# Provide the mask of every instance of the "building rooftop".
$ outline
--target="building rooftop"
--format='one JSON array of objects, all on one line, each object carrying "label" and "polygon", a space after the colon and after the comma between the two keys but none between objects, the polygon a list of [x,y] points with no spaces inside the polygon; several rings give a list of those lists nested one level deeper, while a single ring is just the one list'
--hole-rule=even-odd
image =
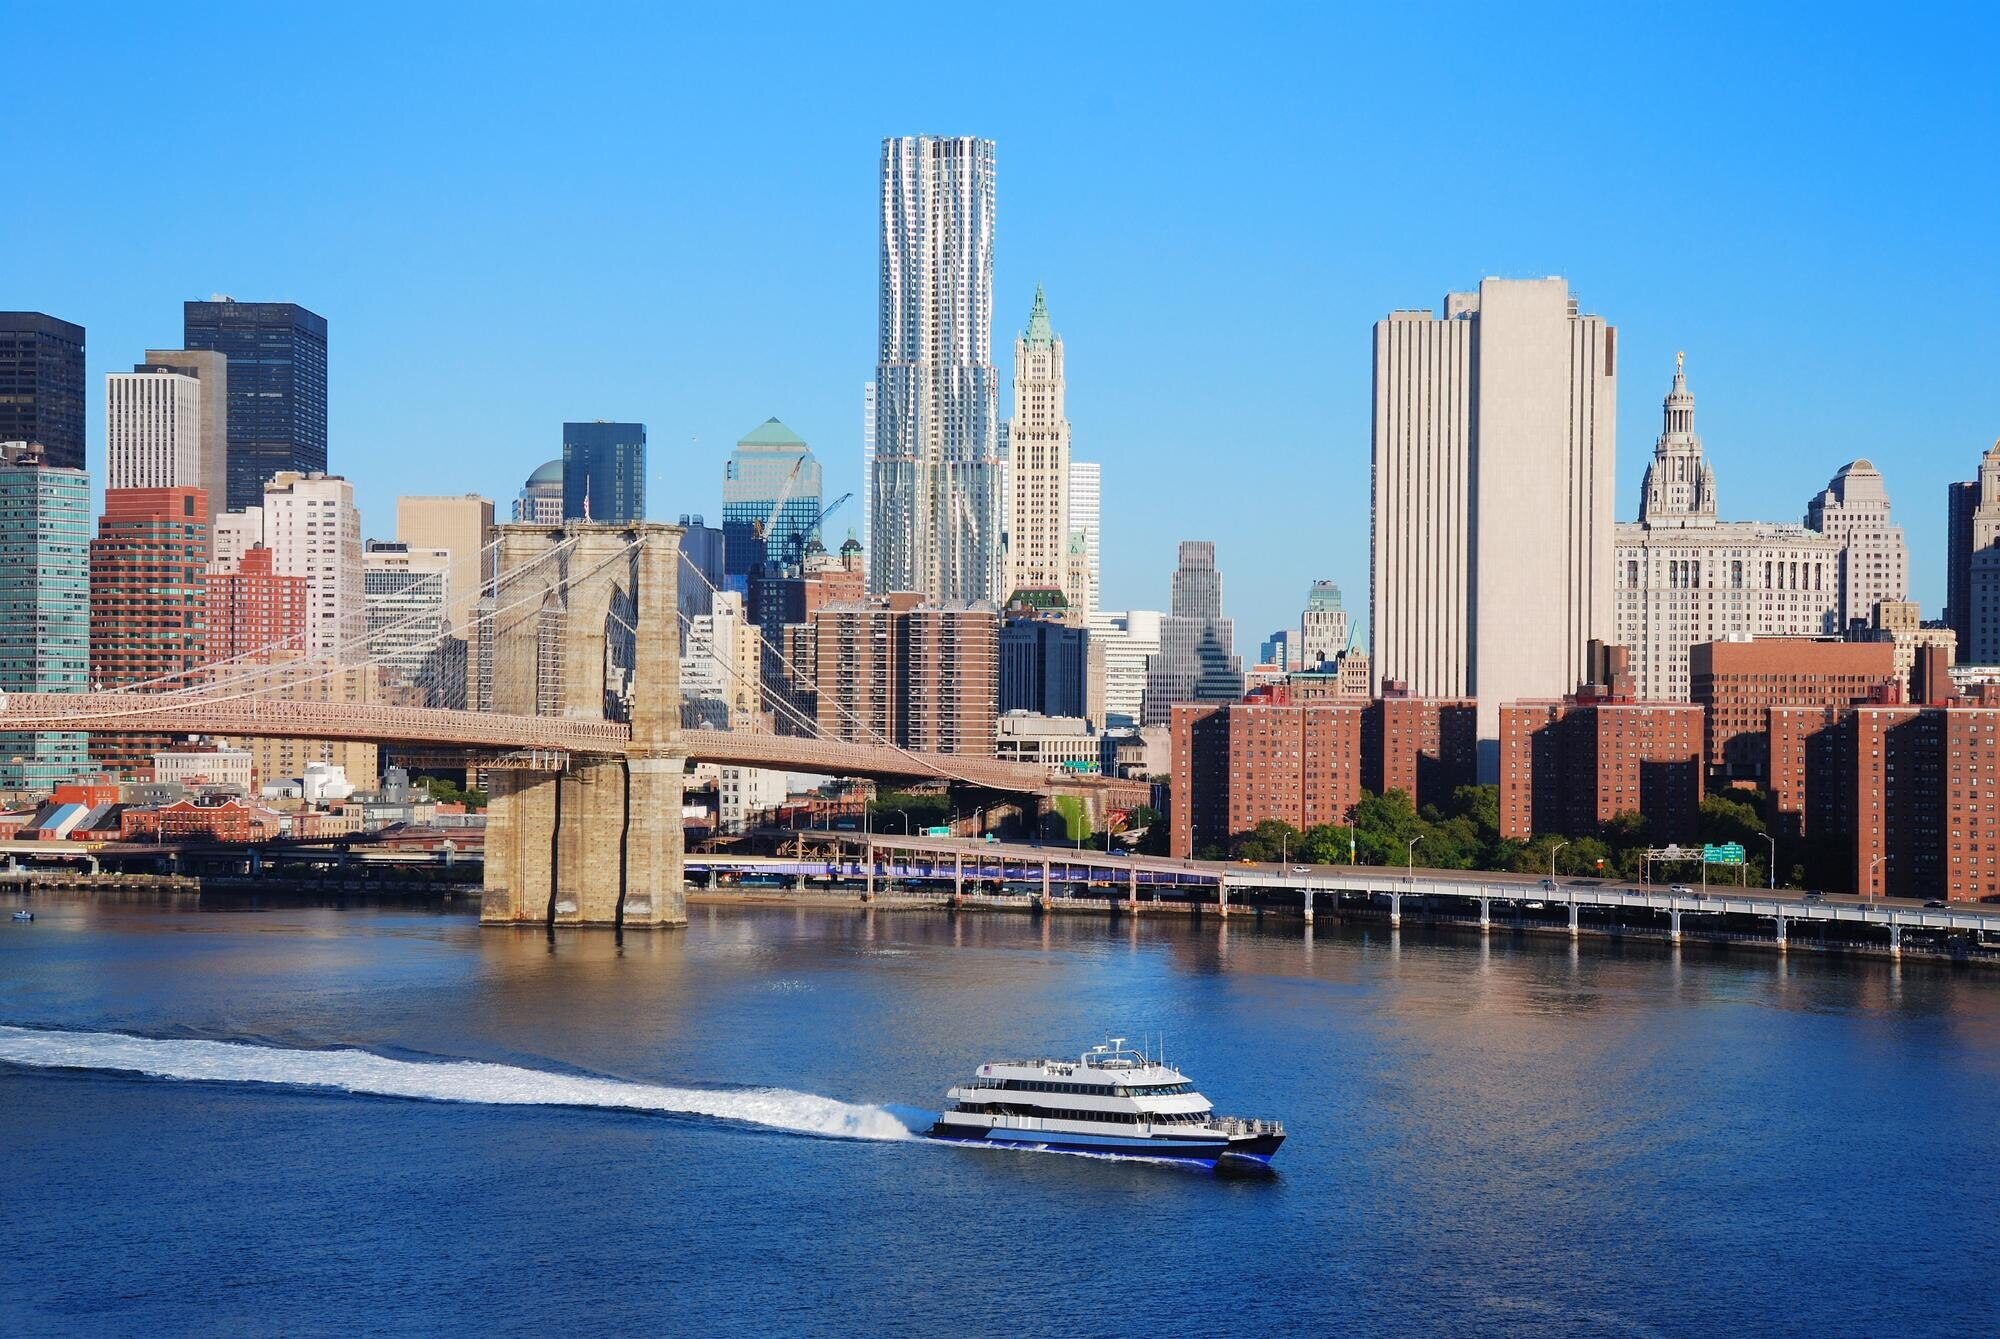
[{"label": "building rooftop", "polygon": [[547,462],[535,469],[526,480],[528,486],[543,484],[561,485],[563,481],[563,461],[559,458]]},{"label": "building rooftop", "polygon": [[807,443],[779,420],[773,416],[738,440],[739,445],[782,446],[789,447],[806,447]]}]

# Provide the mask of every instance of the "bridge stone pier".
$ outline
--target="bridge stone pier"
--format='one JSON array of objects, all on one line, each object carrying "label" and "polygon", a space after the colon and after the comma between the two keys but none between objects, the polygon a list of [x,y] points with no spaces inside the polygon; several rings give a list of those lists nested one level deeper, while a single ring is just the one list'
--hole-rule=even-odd
[{"label": "bridge stone pier", "polygon": [[558,527],[522,524],[500,526],[499,569],[508,573],[545,556],[501,594],[501,605],[538,590],[494,620],[492,708],[495,712],[622,721],[630,725],[631,743],[620,753],[571,753],[563,763],[517,754],[491,768],[481,922],[637,928],[681,926],[687,923],[681,814],[686,755],[679,743],[678,526],[570,522]]}]

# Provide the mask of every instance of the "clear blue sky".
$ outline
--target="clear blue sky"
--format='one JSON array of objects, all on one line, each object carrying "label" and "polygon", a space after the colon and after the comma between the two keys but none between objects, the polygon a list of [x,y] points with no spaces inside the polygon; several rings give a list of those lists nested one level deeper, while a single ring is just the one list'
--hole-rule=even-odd
[{"label": "clear blue sky", "polygon": [[1244,646],[1295,618],[1310,579],[1329,576],[1366,612],[1370,325],[1391,308],[1429,305],[1484,275],[1556,275],[1620,328],[1619,516],[1631,516],[1676,349],[1684,350],[1726,517],[1794,520],[1842,462],[1864,454],[1880,464],[1911,541],[1915,592],[1933,617],[1943,602],[1944,491],[2000,433],[2000,23],[1989,8],[1796,7],[1757,16],[1698,6],[1375,6],[1325,14],[1238,7],[1037,7],[1018,24],[1007,7],[856,11],[621,8],[207,5],[132,12],[0,1],[15,95],[0,232],[0,307],[42,309],[89,327],[93,469],[102,462],[102,374],[179,338],[180,302],[212,293],[305,303],[330,319],[331,466],[357,481],[369,535],[388,536],[396,493],[482,491],[505,505],[571,418],[636,418],[650,425],[652,514],[717,513],[722,460],[735,437],[775,414],[815,445],[832,495],[859,487],[861,388],[873,369],[877,143],[887,133],[978,133],[999,143],[996,357],[1004,372],[1038,280],[1065,341],[1077,455],[1103,461],[1106,605],[1164,606],[1177,538],[1214,538]]}]

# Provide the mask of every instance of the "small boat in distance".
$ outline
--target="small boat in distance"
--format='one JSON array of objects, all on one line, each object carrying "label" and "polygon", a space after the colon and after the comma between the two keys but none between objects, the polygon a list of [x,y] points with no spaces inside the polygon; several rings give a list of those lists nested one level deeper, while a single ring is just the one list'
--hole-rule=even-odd
[{"label": "small boat in distance", "polygon": [[32,922],[35,918],[33,912],[28,910],[16,910],[12,912],[11,919],[15,921],[26,922]]},{"label": "small boat in distance", "polygon": [[974,1077],[947,1090],[949,1105],[927,1133],[934,1139],[1038,1150],[1167,1160],[1211,1167],[1266,1165],[1286,1137],[1277,1121],[1218,1116],[1182,1071],[1125,1046],[1125,1038],[1114,1038],[1085,1052],[1078,1060],[1002,1060],[981,1065]]}]

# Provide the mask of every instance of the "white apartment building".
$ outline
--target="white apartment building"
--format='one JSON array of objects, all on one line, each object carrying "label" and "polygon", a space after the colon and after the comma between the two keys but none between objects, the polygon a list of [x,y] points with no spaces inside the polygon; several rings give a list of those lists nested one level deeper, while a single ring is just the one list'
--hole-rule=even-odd
[{"label": "white apartment building", "polygon": [[1101,594],[1101,464],[1071,459],[1068,469],[1069,536],[1064,589],[1070,603],[1070,621],[1087,627],[1097,609]]},{"label": "white apartment building", "polygon": [[1837,540],[1801,526],[1718,521],[1716,476],[1694,427],[1694,399],[1687,387],[1682,360],[1678,356],[1672,386],[1663,404],[1663,427],[1645,477],[1638,522],[1617,525],[1614,552],[1614,640],[1629,649],[1636,694],[1652,701],[1687,701],[1691,693],[1689,652],[1694,645],[1736,636],[1809,638],[1841,632],[1839,580],[1843,549]]},{"label": "white apartment building", "polygon": [[755,726],[761,705],[761,632],[746,614],[743,595],[733,591],[721,591],[714,594],[711,612],[690,619],[685,654],[681,657],[680,678],[684,699],[722,704],[729,729],[747,729]]},{"label": "white apartment building", "polygon": [[263,520],[264,543],[271,551],[274,574],[304,576],[308,579],[307,652],[310,657],[331,657],[352,665],[365,658],[364,580],[360,516],[354,504],[352,484],[340,476],[280,470],[264,485]]},{"label": "white apartment building", "polygon": [[224,511],[213,518],[211,570],[220,572],[235,571],[247,550],[264,544],[264,513],[262,507],[252,507],[237,511]]},{"label": "white apartment building", "polygon": [[1377,683],[1398,678],[1419,696],[1478,697],[1483,777],[1496,773],[1499,704],[1571,692],[1587,668],[1587,643],[1610,635],[1616,378],[1615,330],[1599,316],[1581,314],[1563,279],[1511,280],[1487,278],[1474,293],[1448,293],[1442,312],[1395,311],[1374,328],[1371,662]]},{"label": "white apartment building", "polygon": [[106,375],[106,489],[204,487],[201,455],[203,386],[198,377],[162,368]]},{"label": "white apartment building", "polygon": [[880,175],[881,264],[873,462],[869,478],[870,592],[915,591],[934,602],[1004,601],[1003,467],[999,452],[997,378],[991,356],[995,144],[985,138],[918,136],[884,139]]},{"label": "white apartment building", "polygon": [[454,697],[462,703],[465,670],[463,633],[448,638],[453,561],[451,551],[441,548],[417,549],[405,543],[370,541],[363,554],[367,657],[379,666],[387,681],[423,688],[426,705],[448,705]]},{"label": "white apartment building", "polygon": [[725,833],[741,833],[759,816],[781,807],[789,796],[789,778],[786,772],[722,764],[718,770],[718,829]]},{"label": "white apartment building", "polygon": [[1164,612],[1151,610],[1101,611],[1094,612],[1088,624],[1093,648],[1102,646],[1104,668],[1103,709],[1107,728],[1135,728],[1142,723],[1149,661],[1159,653]]}]

